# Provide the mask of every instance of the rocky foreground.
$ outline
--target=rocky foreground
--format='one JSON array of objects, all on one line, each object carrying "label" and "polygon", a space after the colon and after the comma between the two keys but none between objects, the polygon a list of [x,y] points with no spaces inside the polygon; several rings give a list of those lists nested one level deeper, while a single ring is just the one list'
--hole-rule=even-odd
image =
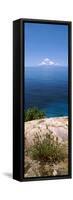
[{"label": "rocky foreground", "polygon": [[[25,138],[25,172],[24,176],[27,177],[45,176],[52,176],[63,175],[68,174],[68,117],[58,117],[54,118],[47,118],[30,121],[24,123],[25,134],[24,132]],[[31,156],[31,150],[34,145],[34,144],[36,140],[36,136],[39,136],[40,138],[40,142],[42,142],[46,136],[46,133],[49,132],[53,134],[54,140],[58,139],[58,143],[63,144],[63,147],[65,143],[64,154],[66,151],[66,157],[62,160],[59,161],[61,162],[56,162],[50,163],[49,159],[41,161],[41,157],[40,159],[36,159]]]}]

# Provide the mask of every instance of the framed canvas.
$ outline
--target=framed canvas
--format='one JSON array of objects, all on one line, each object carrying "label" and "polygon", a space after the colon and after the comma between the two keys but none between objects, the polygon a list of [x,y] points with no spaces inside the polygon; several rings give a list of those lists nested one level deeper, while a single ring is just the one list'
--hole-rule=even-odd
[{"label": "framed canvas", "polygon": [[71,178],[71,153],[72,155],[71,148],[71,21],[58,21],[46,20],[24,19],[19,19],[13,22],[13,178],[20,181],[41,180],[52,179],[56,179]]}]

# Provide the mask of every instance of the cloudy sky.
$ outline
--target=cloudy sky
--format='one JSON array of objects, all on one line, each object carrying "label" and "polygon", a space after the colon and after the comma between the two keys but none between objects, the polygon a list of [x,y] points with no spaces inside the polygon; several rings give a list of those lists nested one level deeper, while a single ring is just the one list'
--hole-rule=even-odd
[{"label": "cloudy sky", "polygon": [[24,27],[25,35],[25,66],[45,66],[57,66],[55,65],[62,66],[67,66],[68,60],[67,61],[68,55],[68,26],[66,25],[61,25],[43,24],[29,23],[25,23]]}]

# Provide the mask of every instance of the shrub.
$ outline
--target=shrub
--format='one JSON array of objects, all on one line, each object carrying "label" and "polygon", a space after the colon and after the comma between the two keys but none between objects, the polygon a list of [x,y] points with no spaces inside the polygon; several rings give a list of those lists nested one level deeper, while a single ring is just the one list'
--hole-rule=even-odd
[{"label": "shrub", "polygon": [[44,112],[40,111],[39,109],[34,107],[35,108],[29,108],[26,112],[25,110],[24,117],[24,121],[29,121],[37,119],[40,119],[44,117],[45,116]]},{"label": "shrub", "polygon": [[32,148],[31,146],[30,152],[30,156],[35,160],[37,160],[41,162],[49,162],[51,164],[57,163],[61,161],[65,161],[64,160],[67,156],[66,145],[62,143],[63,144],[59,143],[57,136],[54,140],[54,137],[51,131],[48,132],[50,133],[46,133],[46,135],[44,139],[42,140],[41,136],[37,134],[36,135],[35,142],[33,146]]}]

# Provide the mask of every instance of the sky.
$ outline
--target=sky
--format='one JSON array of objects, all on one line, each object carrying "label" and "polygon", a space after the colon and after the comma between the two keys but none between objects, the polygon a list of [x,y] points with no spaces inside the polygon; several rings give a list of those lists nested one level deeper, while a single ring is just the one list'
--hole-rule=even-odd
[{"label": "sky", "polygon": [[25,67],[32,66],[36,67],[37,66],[44,66],[48,65],[53,66],[59,65],[57,66],[67,66],[68,64],[68,25],[63,25],[47,24],[29,23],[25,23],[24,28],[25,40],[24,44],[25,42]]}]

